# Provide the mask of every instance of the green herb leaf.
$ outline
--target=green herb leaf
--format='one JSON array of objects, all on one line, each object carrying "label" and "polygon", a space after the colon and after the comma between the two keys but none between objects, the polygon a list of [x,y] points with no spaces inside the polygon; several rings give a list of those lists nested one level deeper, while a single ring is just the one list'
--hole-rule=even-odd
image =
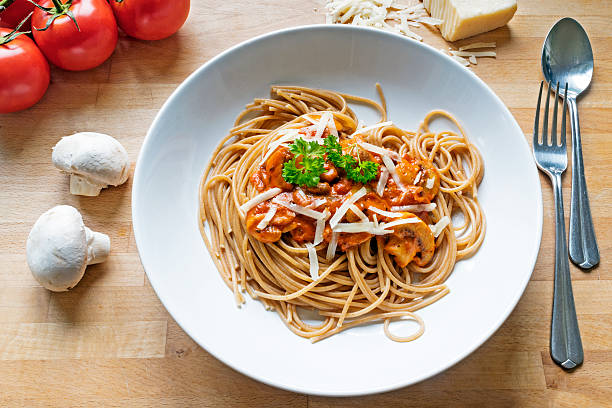
[{"label": "green herb leaf", "polygon": [[330,135],[325,140],[325,147],[327,151],[327,158],[336,166],[345,170],[348,178],[356,182],[365,183],[375,178],[379,167],[378,163],[371,161],[358,162],[354,157],[348,154],[342,154],[342,148],[337,138]]},{"label": "green herb leaf", "polygon": [[347,170],[347,174],[348,178],[361,183],[366,183],[372,180],[376,177],[378,170],[379,164],[375,162],[371,161],[365,161],[357,164],[353,167],[351,167]]},{"label": "green herb leaf", "polygon": [[292,159],[284,163],[282,175],[285,181],[293,184],[302,185],[313,187],[317,186],[320,180],[320,175],[324,173],[324,165],[325,161],[323,157],[326,151],[325,147],[320,145],[315,141],[306,141],[302,138],[298,138],[290,145],[290,152],[296,155]]}]

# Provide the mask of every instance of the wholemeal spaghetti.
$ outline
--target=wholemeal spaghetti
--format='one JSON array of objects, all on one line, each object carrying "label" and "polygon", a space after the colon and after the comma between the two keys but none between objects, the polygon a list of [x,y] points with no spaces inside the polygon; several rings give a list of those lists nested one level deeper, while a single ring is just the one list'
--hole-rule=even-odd
[{"label": "wholemeal spaghetti", "polygon": [[[474,254],[483,242],[485,231],[485,218],[477,199],[477,189],[484,172],[481,156],[456,120],[447,112],[435,111],[428,114],[415,132],[403,130],[389,121],[384,97],[378,85],[381,102],[331,91],[292,86],[272,86],[270,98],[256,98],[237,118],[234,126],[216,148],[203,176],[200,191],[200,226],[205,243],[222,277],[233,293],[238,306],[245,302],[244,292],[261,301],[268,310],[275,310],[291,331],[315,342],[349,328],[373,321],[382,321],[385,334],[394,341],[411,341],[423,334],[424,322],[414,312],[437,301],[450,292],[445,283],[456,262]],[[364,104],[378,111],[381,117],[378,124],[364,127],[348,103]],[[392,334],[389,323],[400,318],[414,319],[420,327],[413,335],[403,337]],[[455,123],[460,132],[431,132],[429,123],[439,115]],[[302,309],[316,310],[323,320],[315,325],[299,315]]]}]

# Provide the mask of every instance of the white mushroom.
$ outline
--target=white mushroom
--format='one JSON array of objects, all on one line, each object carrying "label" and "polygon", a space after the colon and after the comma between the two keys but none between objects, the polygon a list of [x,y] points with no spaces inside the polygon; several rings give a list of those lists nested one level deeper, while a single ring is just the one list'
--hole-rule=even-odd
[{"label": "white mushroom", "polygon": [[70,174],[70,192],[75,195],[92,196],[98,196],[101,190],[109,185],[117,186],[125,182],[128,178],[129,166],[129,158],[126,150],[118,141],[109,135],[91,132],[83,132],[64,137],[53,147],[52,160],[55,166],[61,170]]},{"label": "white mushroom", "polygon": [[87,265],[100,263],[107,259],[110,249],[110,240],[107,235],[93,231],[85,226],[81,215],[73,206],[61,205],[50,209],[41,215],[34,225],[27,239],[26,248],[28,266],[36,280],[43,286],[52,291],[65,291],[75,286],[82,278]]}]

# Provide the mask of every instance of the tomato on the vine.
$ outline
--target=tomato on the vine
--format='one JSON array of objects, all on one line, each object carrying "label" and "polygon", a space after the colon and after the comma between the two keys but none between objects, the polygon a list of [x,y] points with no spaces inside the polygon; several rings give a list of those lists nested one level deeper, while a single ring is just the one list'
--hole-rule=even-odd
[{"label": "tomato on the vine", "polygon": [[50,80],[50,70],[47,61],[35,44],[29,37],[7,28],[0,28],[0,113],[8,113],[26,109],[38,102],[47,90]]},{"label": "tomato on the vine", "polygon": [[61,68],[74,71],[86,70],[98,66],[108,59],[115,49],[118,38],[117,25],[111,8],[105,0],[67,0],[64,4],[63,0],[42,0],[35,10],[32,19],[32,30],[35,41],[49,61]]},{"label": "tomato on the vine", "polygon": [[181,28],[188,16],[190,8],[190,0],[109,0],[119,26],[126,34],[132,37],[143,40],[157,40],[165,38],[173,34]]}]

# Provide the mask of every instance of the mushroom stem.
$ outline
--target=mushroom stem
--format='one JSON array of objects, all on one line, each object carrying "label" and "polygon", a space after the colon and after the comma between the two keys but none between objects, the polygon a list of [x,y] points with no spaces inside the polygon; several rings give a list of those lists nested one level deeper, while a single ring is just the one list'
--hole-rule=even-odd
[{"label": "mushroom stem", "polygon": [[85,227],[87,246],[87,265],[95,264],[103,262],[107,259],[110,251],[110,238],[105,234],[93,231],[87,227]]},{"label": "mushroom stem", "polygon": [[71,194],[77,195],[88,196],[98,196],[103,186],[89,182],[88,180],[73,173],[70,177],[70,190]]}]

